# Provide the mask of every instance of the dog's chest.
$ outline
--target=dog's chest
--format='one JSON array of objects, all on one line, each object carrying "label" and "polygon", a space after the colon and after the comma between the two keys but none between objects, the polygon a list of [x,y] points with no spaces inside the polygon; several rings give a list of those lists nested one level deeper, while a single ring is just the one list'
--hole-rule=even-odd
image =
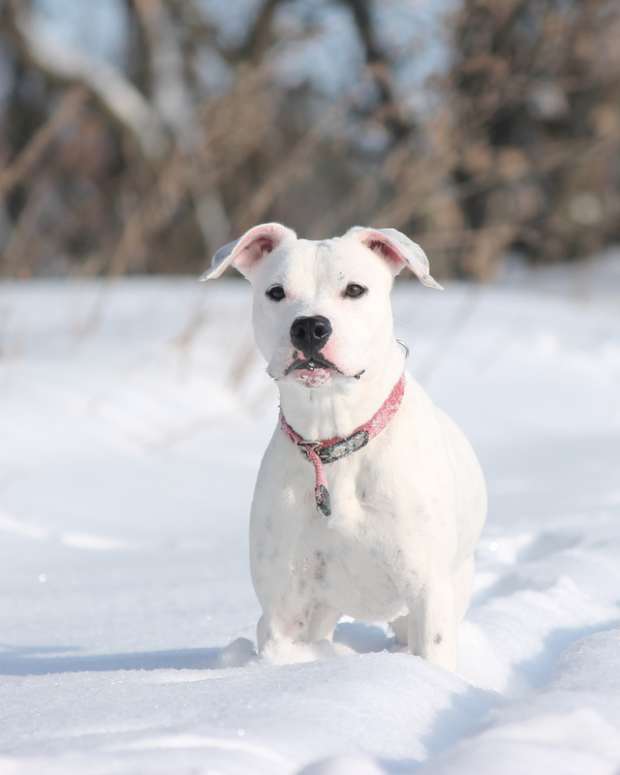
[{"label": "dog's chest", "polygon": [[384,492],[380,468],[363,450],[345,459],[329,465],[326,475],[332,503],[332,514],[328,519],[312,511],[307,513],[301,538],[297,544],[298,560],[295,566],[303,583],[315,584],[317,597],[322,597],[332,606],[350,615],[363,618],[384,617],[391,612],[396,616],[402,606],[402,600],[394,583],[393,572],[395,555],[398,551],[394,534],[395,506]]},{"label": "dog's chest", "polygon": [[296,558],[292,567],[301,590],[306,589],[306,596],[323,602],[342,613],[358,618],[372,619],[391,618],[398,615],[403,605],[403,599],[396,586],[394,576],[388,560],[389,553],[382,541],[375,536],[363,518],[353,528],[336,524],[323,530],[309,530],[297,547]]},{"label": "dog's chest", "polygon": [[415,492],[408,469],[411,457],[397,454],[402,445],[396,421],[367,445],[336,461],[324,465],[325,481],[330,494],[332,513],[328,518],[318,511],[314,497],[315,474],[312,462],[282,434],[275,437],[260,478],[253,508],[252,531],[252,564],[255,584],[266,601],[285,593],[292,611],[309,600],[323,603],[338,611],[358,618],[387,619],[398,616],[403,607],[403,591],[400,587],[405,545],[410,556],[413,503]]}]

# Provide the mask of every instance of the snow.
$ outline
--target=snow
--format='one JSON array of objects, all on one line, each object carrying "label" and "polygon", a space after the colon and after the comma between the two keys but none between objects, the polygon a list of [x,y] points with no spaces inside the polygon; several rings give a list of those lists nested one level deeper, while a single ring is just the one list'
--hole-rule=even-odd
[{"label": "snow", "polygon": [[617,254],[585,268],[516,274],[488,289],[452,284],[442,295],[402,281],[394,292],[398,334],[411,346],[410,368],[464,428],[481,456],[490,488],[490,516],[479,549],[475,599],[462,629],[459,672],[454,676],[395,649],[382,624],[342,621],[333,647],[325,644],[282,655],[283,665],[258,660],[252,646],[258,610],[248,573],[247,510],[261,453],[277,417],[276,396],[251,345],[249,295],[246,284],[225,279],[204,286],[187,279],[5,283],[0,286],[0,590],[0,774],[143,773],[362,775],[417,773],[430,774],[615,773],[620,765],[620,343],[620,289]]}]

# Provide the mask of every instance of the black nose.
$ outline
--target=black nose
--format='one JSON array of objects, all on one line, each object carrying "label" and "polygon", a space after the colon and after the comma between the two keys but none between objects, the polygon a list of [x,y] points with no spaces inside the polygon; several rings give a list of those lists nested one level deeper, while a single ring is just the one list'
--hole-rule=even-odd
[{"label": "black nose", "polygon": [[311,317],[299,317],[295,319],[291,327],[290,334],[291,341],[294,347],[302,351],[307,358],[317,354],[326,344],[332,332],[332,328],[329,320],[323,316],[313,316]]}]

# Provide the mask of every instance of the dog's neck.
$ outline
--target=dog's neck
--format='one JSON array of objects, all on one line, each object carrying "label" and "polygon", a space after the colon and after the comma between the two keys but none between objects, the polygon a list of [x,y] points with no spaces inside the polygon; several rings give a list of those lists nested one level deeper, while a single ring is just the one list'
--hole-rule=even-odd
[{"label": "dog's neck", "polygon": [[337,377],[327,385],[316,388],[308,388],[291,380],[279,384],[281,410],[289,425],[307,441],[346,436],[371,418],[388,396],[404,370],[404,352],[395,340],[382,364],[375,364],[358,379]]}]

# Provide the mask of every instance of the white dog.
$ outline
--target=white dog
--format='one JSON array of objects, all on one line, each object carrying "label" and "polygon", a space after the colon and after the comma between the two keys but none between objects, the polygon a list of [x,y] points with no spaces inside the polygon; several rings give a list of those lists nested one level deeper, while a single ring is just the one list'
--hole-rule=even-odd
[{"label": "white dog", "polygon": [[251,513],[251,566],[254,585],[263,611],[257,637],[260,652],[276,652],[283,643],[329,640],[341,615],[390,622],[398,640],[413,653],[450,670],[456,666],[457,630],[470,599],[474,569],[473,552],[486,515],[486,489],[476,456],[463,434],[404,370],[405,351],[394,338],[390,294],[394,276],[406,266],[428,287],[441,288],[429,274],[429,263],[422,249],[396,230],[354,227],[341,237],[318,242],[298,238],[292,230],[275,222],[251,228],[241,239],[218,250],[204,279],[218,278],[230,264],[244,274],[253,286],[255,340],[279,389],[281,415],[259,471]]}]

